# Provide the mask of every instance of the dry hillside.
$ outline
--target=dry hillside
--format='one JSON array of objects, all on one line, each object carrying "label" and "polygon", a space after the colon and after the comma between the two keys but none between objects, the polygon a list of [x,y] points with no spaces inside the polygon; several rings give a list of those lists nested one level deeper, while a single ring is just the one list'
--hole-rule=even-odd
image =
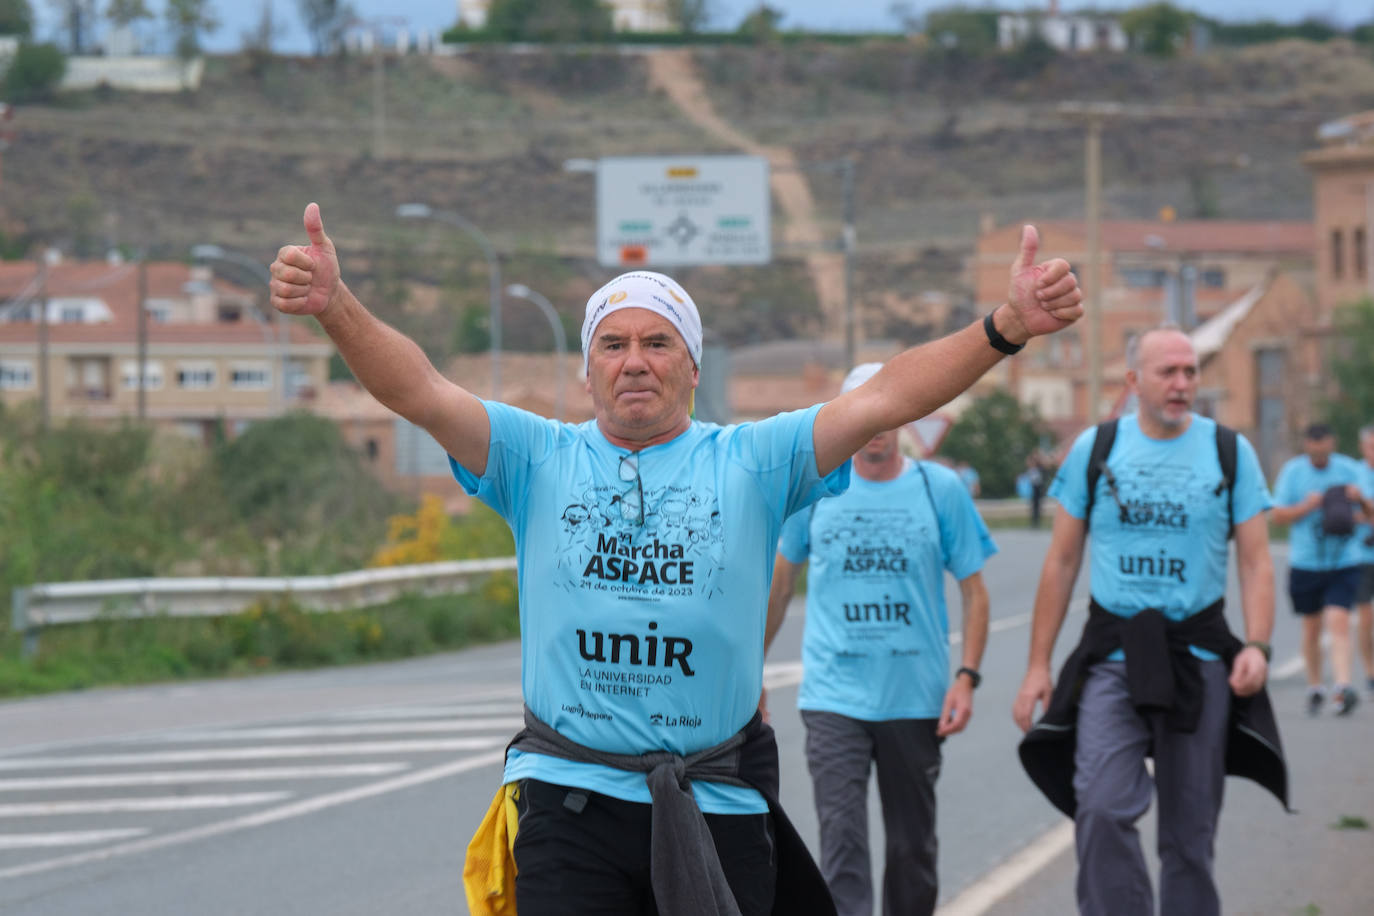
[{"label": "dry hillside", "polygon": [[[706,124],[656,83],[647,54],[612,50],[475,51],[453,58],[388,60],[379,149],[372,64],[354,60],[214,58],[200,91],[173,98],[99,92],[19,108],[0,186],[0,217],[5,234],[95,253],[110,243],[173,254],[200,240],[230,245],[266,262],[280,243],[296,240],[303,203],[318,199],[356,285],[439,354],[453,347],[456,305],[480,311],[486,301],[485,268],[475,249],[450,229],[401,225],[390,216],[398,203],[417,199],[460,212],[487,231],[502,252],[505,274],[550,294],[575,327],[580,301],[606,274],[592,259],[593,179],[561,171],[565,158],[621,154],[733,151],[745,142],[789,155],[802,165],[852,156],[857,164],[858,290],[871,334],[920,338],[947,317],[918,300],[929,289],[962,301],[960,266],[984,214],[1000,221],[1074,216],[1082,212],[1081,129],[1054,114],[1060,101],[1110,100],[1171,109],[1111,124],[1104,134],[1105,216],[1147,218],[1169,203],[1184,217],[1303,218],[1310,213],[1310,180],[1298,161],[1321,121],[1374,106],[1374,61],[1353,45],[1286,43],[1165,62],[1129,56],[972,60],[932,55],[901,43],[709,49],[693,52],[689,62],[720,127]],[[799,245],[780,245],[775,266],[748,270],[699,269],[678,272],[699,295],[708,324],[732,344],[812,332],[822,325],[814,275]],[[827,239],[836,233],[840,183],[833,173],[804,172],[817,229]],[[516,313],[506,329],[509,346],[546,347],[547,328]]]}]

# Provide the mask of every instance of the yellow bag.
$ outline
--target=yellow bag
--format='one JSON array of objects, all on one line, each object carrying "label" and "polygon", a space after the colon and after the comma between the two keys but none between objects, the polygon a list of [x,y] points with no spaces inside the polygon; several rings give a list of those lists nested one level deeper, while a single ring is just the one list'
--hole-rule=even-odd
[{"label": "yellow bag", "polygon": [[519,785],[513,782],[499,787],[487,812],[468,846],[463,872],[464,887],[471,916],[516,916],[515,880],[517,871],[512,850],[518,828],[518,811]]}]

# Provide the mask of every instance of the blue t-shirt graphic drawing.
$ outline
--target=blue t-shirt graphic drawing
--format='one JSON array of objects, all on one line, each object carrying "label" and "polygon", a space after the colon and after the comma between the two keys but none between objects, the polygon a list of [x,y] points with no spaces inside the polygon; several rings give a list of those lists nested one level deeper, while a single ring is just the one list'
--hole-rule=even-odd
[{"label": "blue t-shirt graphic drawing", "polygon": [[[719,743],[745,726],[757,707],[762,680],[763,642],[774,546],[785,518],[816,499],[845,489],[849,463],[821,479],[813,449],[813,424],[820,405],[751,423],[723,427],[694,422],[681,436],[633,453],[609,443],[593,420],[579,425],[561,424],[503,404],[484,402],[492,426],[487,471],[479,478],[451,460],[458,482],[505,518],[516,536],[522,641],[522,685],[525,701],[538,717],[575,742],[614,753],[637,754],[660,749],[687,754]],[[534,778],[645,803],[651,801],[643,774],[514,751],[508,755],[504,779]],[[750,788],[694,782],[697,803],[706,813],[760,813],[767,807]]]},{"label": "blue t-shirt graphic drawing", "polygon": [[[938,718],[949,682],[949,627],[943,578],[946,569],[960,580],[978,571],[997,550],[959,475],[931,462],[919,467],[909,461],[900,476],[888,481],[869,481],[855,474],[847,491],[788,518],[777,550],[794,565],[809,561],[803,652],[803,675],[798,704],[801,709],[830,712],[870,721],[909,718]],[[922,470],[931,484],[928,496]]]}]

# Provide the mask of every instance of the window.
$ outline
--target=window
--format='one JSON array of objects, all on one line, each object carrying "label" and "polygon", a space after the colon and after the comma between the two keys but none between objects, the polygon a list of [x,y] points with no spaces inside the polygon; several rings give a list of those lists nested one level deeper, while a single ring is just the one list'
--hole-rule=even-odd
[{"label": "window", "polygon": [[268,390],[271,386],[271,371],[265,364],[244,363],[231,365],[230,374],[230,388],[234,390]]},{"label": "window", "polygon": [[1125,286],[1133,288],[1160,288],[1164,286],[1167,280],[1167,271],[1151,268],[1124,268],[1119,271],[1120,280]]},{"label": "window", "polygon": [[78,307],[64,307],[60,309],[59,322],[61,323],[78,324],[83,322],[84,317],[84,313],[82,309]]},{"label": "window", "polygon": [[[164,379],[162,363],[149,361],[144,363],[143,386],[145,390],[157,390],[163,387]],[[129,391],[137,390],[139,386],[138,367],[138,362],[134,360],[126,360],[121,365],[121,384],[124,390]]]},{"label": "window", "polygon": [[189,390],[209,390],[215,386],[216,378],[216,373],[214,365],[210,363],[193,363],[187,362],[179,365],[177,373],[177,386],[182,389]]},{"label": "window", "polygon": [[27,390],[34,388],[34,369],[32,363],[26,361],[0,360],[0,390]]},{"label": "window", "polygon": [[1208,268],[1199,270],[1198,279],[1200,286],[1213,289],[1221,289],[1225,288],[1226,282],[1226,273],[1224,269],[1218,268]]},{"label": "window", "polygon": [[1354,229],[1352,235],[1353,261],[1354,274],[1357,279],[1364,279],[1366,275],[1367,265],[1366,266],[1367,253],[1365,227],[1361,226]]},{"label": "window", "polygon": [[1334,279],[1341,279],[1343,274],[1343,235],[1342,230],[1336,229],[1331,231],[1331,245],[1330,249],[1331,263],[1331,274]]}]

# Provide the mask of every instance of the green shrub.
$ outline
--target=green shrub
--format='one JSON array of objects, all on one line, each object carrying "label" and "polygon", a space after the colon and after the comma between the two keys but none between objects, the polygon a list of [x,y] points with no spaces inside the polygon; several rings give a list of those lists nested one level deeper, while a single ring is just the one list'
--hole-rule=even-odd
[{"label": "green shrub", "polygon": [[5,75],[4,86],[6,98],[13,103],[50,99],[66,71],[66,58],[54,43],[32,44],[23,42],[15,54]]}]

